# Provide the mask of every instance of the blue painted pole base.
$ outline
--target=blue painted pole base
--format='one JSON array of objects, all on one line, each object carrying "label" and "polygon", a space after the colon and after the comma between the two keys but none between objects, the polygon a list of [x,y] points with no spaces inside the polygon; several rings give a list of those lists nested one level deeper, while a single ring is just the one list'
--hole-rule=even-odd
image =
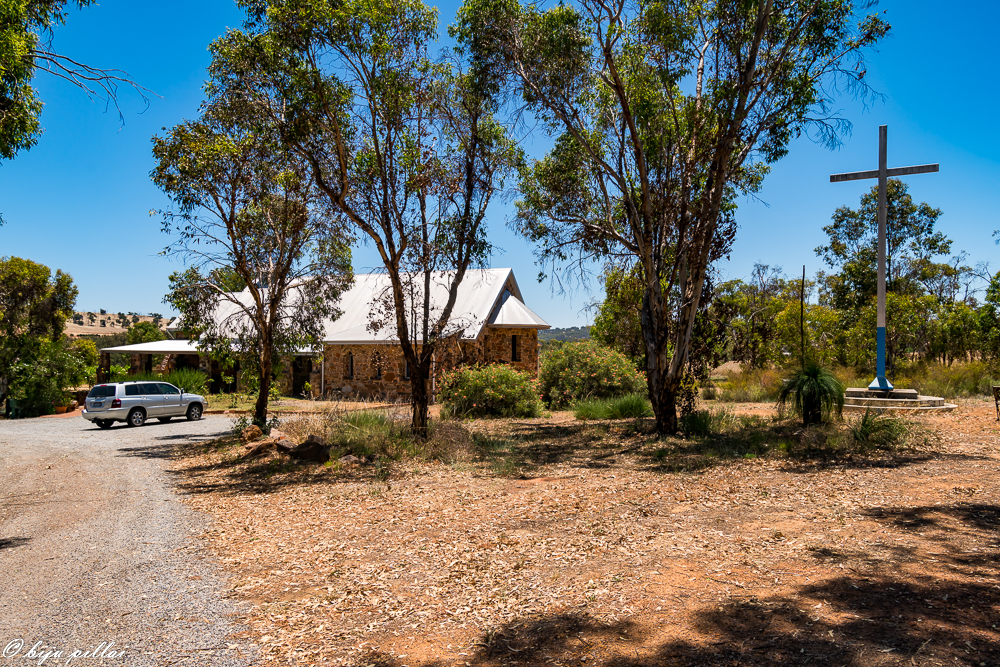
[{"label": "blue painted pole base", "polygon": [[886,331],[884,326],[877,327],[877,344],[876,377],[868,387],[870,390],[883,391],[891,391],[893,387],[886,378]]},{"label": "blue painted pole base", "polygon": [[892,391],[894,388],[892,384],[884,377],[876,377],[868,386],[868,390],[881,391]]}]

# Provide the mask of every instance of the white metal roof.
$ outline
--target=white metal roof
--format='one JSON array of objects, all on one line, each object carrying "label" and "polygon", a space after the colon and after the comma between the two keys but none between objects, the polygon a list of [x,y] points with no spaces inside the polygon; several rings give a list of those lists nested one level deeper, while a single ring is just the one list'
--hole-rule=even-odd
[{"label": "white metal roof", "polygon": [[[523,304],[519,288],[510,268],[468,270],[458,289],[449,327],[445,335],[459,334],[465,340],[476,340],[486,326],[530,328],[549,328],[548,324]],[[358,344],[391,343],[397,339],[391,284],[387,273],[357,274],[351,286],[340,298],[336,306],[342,313],[338,319],[325,321],[323,342],[339,344]],[[430,284],[431,299],[430,318],[431,323],[447,303],[448,288],[455,271],[436,271],[431,273]],[[415,286],[408,298],[411,335],[418,336],[413,324],[420,321],[422,312],[423,274],[414,277]],[[239,306],[223,299],[216,313],[216,319],[221,323],[242,317]],[[245,290],[232,296],[244,303],[249,300],[249,292]],[[381,314],[378,331],[374,330],[372,312]],[[183,327],[179,317],[173,328]]]},{"label": "white metal roof", "polygon": [[501,297],[500,307],[495,308],[489,322],[490,327],[504,327],[527,328],[546,329],[551,328],[548,324],[526,306],[520,299],[505,291]]},{"label": "white metal roof", "polygon": [[[469,270],[458,289],[447,334],[458,333],[464,340],[476,340],[486,325],[549,328],[547,323],[529,310],[520,301],[520,292],[511,268]],[[337,320],[326,322],[324,342],[344,344],[388,343],[396,340],[396,329],[391,300],[391,285],[387,274],[358,274],[351,288],[341,297],[338,306],[343,313]],[[438,271],[431,274],[430,286],[431,298],[431,322],[447,303],[449,285],[454,271]],[[420,320],[423,291],[421,278],[417,279],[418,286],[410,300],[411,314],[408,320],[412,323]],[[500,322],[495,322],[497,311],[512,299],[521,305],[522,312],[516,316],[506,314]],[[370,314],[374,312],[385,313],[383,325],[377,332],[372,331]],[[530,314],[530,319],[525,318],[524,313]]]},{"label": "white metal roof", "polygon": [[103,348],[101,352],[120,353],[157,354],[198,354],[197,341],[185,340],[162,340],[160,341],[148,342],[144,343],[107,348]]}]

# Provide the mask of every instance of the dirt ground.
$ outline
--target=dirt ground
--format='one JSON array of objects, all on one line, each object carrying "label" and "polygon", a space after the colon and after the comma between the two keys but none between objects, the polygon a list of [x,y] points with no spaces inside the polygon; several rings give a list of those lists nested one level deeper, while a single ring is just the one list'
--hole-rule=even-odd
[{"label": "dirt ground", "polygon": [[[252,602],[246,639],[259,645],[267,665],[617,665],[1000,665],[1000,519],[998,425],[992,401],[969,401],[952,413],[920,418],[930,437],[926,448],[890,456],[826,460],[778,456],[750,459],[710,459],[696,470],[667,465],[626,421],[609,427],[576,421],[566,412],[543,419],[469,424],[519,438],[524,466],[517,476],[475,460],[450,464],[413,462],[345,469],[238,461],[239,444],[228,450],[181,449],[174,469],[188,502],[215,517],[205,539],[231,572],[234,596]],[[737,410],[766,414],[772,406],[746,405]]]}]

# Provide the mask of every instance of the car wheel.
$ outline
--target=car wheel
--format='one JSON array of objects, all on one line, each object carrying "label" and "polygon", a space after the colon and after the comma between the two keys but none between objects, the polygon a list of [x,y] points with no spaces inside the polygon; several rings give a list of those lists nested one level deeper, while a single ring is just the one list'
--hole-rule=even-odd
[{"label": "car wheel", "polygon": [[145,423],[146,417],[145,413],[139,409],[133,409],[129,414],[127,420],[127,425],[131,427],[137,427],[141,426]]},{"label": "car wheel", "polygon": [[199,404],[193,404],[189,406],[186,416],[188,420],[193,421],[199,420],[202,416],[202,406]]},{"label": "car wheel", "polygon": [[166,423],[170,421],[172,419],[171,415],[166,417],[160,417],[159,416],[158,421],[162,423]]},{"label": "car wheel", "polygon": [[96,420],[95,423],[99,428],[104,429],[110,429],[113,423],[111,420]]}]

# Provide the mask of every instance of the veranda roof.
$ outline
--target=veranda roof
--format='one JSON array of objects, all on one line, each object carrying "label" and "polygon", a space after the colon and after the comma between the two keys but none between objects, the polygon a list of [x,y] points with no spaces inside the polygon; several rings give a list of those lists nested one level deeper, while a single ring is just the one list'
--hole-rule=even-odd
[{"label": "veranda roof", "polygon": [[137,344],[120,346],[107,348],[103,348],[100,352],[135,354],[199,354],[197,347],[197,341],[187,340],[162,340]]}]

